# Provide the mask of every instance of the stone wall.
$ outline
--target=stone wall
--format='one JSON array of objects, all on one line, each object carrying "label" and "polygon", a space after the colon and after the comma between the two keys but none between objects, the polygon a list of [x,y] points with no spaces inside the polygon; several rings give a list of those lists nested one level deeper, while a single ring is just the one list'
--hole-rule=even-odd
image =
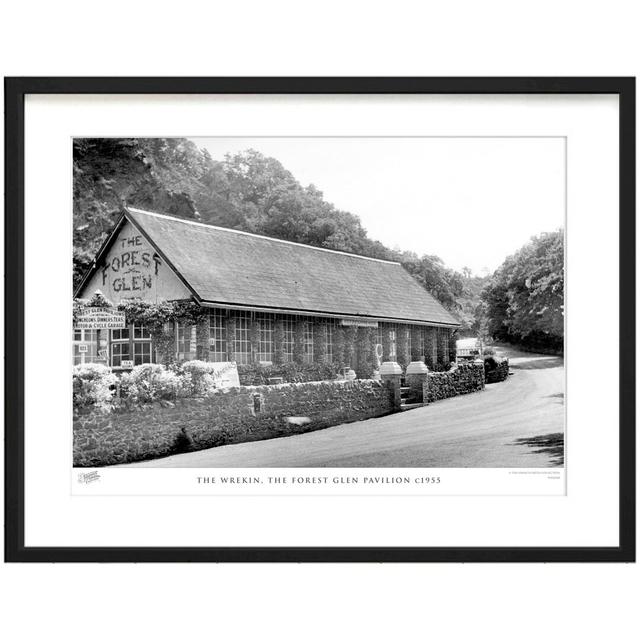
[{"label": "stone wall", "polygon": [[486,383],[491,383],[502,382],[508,377],[509,373],[509,359],[505,359],[497,363],[495,367],[485,366],[485,379]]},{"label": "stone wall", "polygon": [[107,414],[94,409],[77,410],[74,416],[74,466],[102,466],[144,460],[226,444],[258,440],[307,432],[347,422],[385,415],[394,410],[392,389],[386,384],[370,380],[299,383],[235,388],[218,391],[206,398],[189,398],[138,405],[134,407],[122,406]]},{"label": "stone wall", "polygon": [[424,385],[423,390],[424,402],[429,403],[439,400],[476,391],[483,390],[485,385],[485,378],[484,365],[480,363],[460,363],[452,366],[450,370],[445,372],[430,372]]}]

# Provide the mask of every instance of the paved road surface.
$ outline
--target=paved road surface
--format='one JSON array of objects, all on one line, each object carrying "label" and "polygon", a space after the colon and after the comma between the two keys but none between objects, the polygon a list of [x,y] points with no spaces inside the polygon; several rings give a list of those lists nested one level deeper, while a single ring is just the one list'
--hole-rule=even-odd
[{"label": "paved road surface", "polygon": [[555,464],[551,448],[539,452],[541,447],[518,444],[517,439],[545,436],[564,432],[564,371],[562,358],[521,353],[510,349],[502,349],[502,353],[509,356],[513,374],[504,382],[488,385],[484,391],[440,401],[428,406],[379,418],[337,426],[314,432],[269,440],[223,446],[131,465],[153,467],[463,467],[546,467]]}]

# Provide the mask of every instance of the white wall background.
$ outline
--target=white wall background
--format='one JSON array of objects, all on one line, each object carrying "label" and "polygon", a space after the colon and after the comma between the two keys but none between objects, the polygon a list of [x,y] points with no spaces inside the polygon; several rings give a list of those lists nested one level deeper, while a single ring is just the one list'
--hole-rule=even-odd
[{"label": "white wall background", "polygon": [[[555,0],[519,5],[507,1],[411,2],[254,2],[112,2],[90,5],[85,2],[13,2],[3,8],[0,56],[3,75],[637,75],[640,71],[636,2],[559,2]],[[0,569],[1,625],[10,628],[10,637],[85,638],[97,639],[118,637],[319,638],[569,638],[626,637],[638,627],[637,612],[640,572],[637,566],[594,565],[416,565],[238,566],[192,565],[34,566],[4,565]]]}]

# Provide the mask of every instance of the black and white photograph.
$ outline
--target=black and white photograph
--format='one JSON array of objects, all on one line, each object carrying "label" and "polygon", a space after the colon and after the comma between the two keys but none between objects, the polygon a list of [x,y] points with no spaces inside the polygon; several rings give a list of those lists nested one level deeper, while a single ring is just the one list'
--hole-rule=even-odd
[{"label": "black and white photograph", "polygon": [[566,138],[561,136],[323,137],[283,137],[73,138],[73,467],[89,483],[92,468],[327,468],[394,469],[394,481],[402,481],[402,470],[457,468],[562,469],[565,464],[565,272]]},{"label": "black and white photograph", "polygon": [[632,81],[621,79],[231,79],[14,80],[8,122],[18,133],[7,147],[19,161],[10,165],[10,204],[7,335],[14,336],[7,359],[8,435],[12,548],[18,557],[166,561],[514,561],[619,560],[630,557],[633,389],[632,278]]}]

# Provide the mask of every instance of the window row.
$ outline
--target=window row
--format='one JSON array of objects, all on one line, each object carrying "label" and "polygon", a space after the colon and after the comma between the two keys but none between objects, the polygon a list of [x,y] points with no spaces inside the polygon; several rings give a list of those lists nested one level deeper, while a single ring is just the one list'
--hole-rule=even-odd
[{"label": "window row", "polygon": [[[227,361],[230,349],[237,364],[247,364],[253,361],[252,352],[252,337],[257,343],[257,360],[261,362],[273,362],[276,348],[276,316],[272,314],[253,314],[249,312],[236,312],[232,319],[234,324],[233,337],[228,335],[228,316],[225,310],[211,309],[209,315],[208,360],[219,362]],[[156,361],[150,332],[144,326],[130,325],[126,328],[106,331],[75,329],[73,337],[73,364],[109,361],[112,367],[128,367]],[[442,352],[448,351],[448,332],[422,327],[418,332],[408,331],[408,350],[412,353],[412,340],[419,339],[418,353],[423,354],[433,361],[437,360],[439,342]],[[175,352],[179,361],[198,359],[196,325],[177,323],[175,333]],[[377,327],[377,342],[385,347],[384,357],[393,360],[397,359],[400,326],[388,324]],[[297,316],[282,317],[282,354],[284,362],[293,362],[295,352]],[[301,337],[302,358],[305,363],[314,362],[315,328],[314,322],[306,322]],[[324,349],[329,363],[334,359],[335,321],[328,319],[325,323]],[[228,339],[232,339],[231,350],[228,344]],[[252,336],[252,331],[256,331],[258,335]]]}]

